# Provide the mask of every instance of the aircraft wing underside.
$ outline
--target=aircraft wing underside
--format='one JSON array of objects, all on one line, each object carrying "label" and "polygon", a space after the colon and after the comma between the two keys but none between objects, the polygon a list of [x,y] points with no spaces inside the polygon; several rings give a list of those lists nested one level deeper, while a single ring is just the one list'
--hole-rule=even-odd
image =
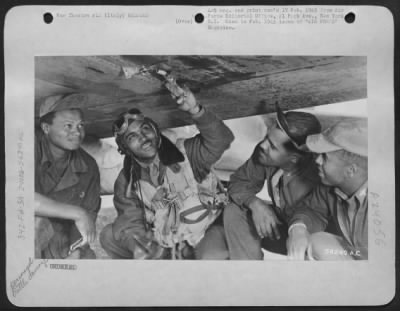
[{"label": "aircraft wing underside", "polygon": [[181,86],[186,85],[192,90],[199,102],[223,119],[229,119],[269,113],[274,111],[274,103],[278,100],[283,109],[294,109],[367,98],[366,57],[350,56],[135,56],[39,56],[35,58],[35,112],[37,116],[40,103],[48,96],[71,93],[87,93],[87,101],[81,104],[87,123],[87,134],[98,138],[111,137],[110,127],[115,116],[129,108],[136,107],[153,119],[163,128],[168,128],[191,124],[190,117],[178,110],[168,91],[164,88],[162,78],[151,69],[158,68],[170,72]]}]

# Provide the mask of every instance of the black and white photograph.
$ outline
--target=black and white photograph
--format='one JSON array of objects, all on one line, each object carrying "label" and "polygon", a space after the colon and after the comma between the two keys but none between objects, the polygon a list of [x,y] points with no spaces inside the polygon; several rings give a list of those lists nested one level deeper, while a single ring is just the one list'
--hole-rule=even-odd
[{"label": "black and white photograph", "polygon": [[368,150],[366,57],[314,56],[149,56],[84,56],[36,57],[35,62],[35,112],[38,119],[35,146],[35,257],[50,259],[153,259],[258,260],[272,258],[331,260],[356,260],[368,258]]},{"label": "black and white photograph", "polygon": [[[395,233],[393,52],[392,25],[387,18],[389,13],[380,7],[316,6],[222,6],[218,7],[160,6],[109,7],[105,6],[22,6],[9,11],[5,25],[5,74],[7,295],[16,306],[125,306],[360,305],[388,303],[394,296],[394,237]],[[30,26],[24,34],[19,33],[22,18]],[[371,24],[372,17],[382,22],[378,28]],[[381,284],[378,290],[370,290],[377,281]]]}]

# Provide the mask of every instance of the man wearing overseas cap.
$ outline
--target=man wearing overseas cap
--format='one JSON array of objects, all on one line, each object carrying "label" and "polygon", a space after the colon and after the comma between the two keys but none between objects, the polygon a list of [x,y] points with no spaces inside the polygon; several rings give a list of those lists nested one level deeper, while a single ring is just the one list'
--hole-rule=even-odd
[{"label": "man wearing overseas cap", "polygon": [[195,253],[197,259],[205,259],[219,245],[215,245],[213,236],[218,235],[223,231],[222,226],[211,226],[218,216],[224,204],[223,190],[212,170],[213,165],[230,145],[233,140],[233,134],[225,124],[212,113],[199,105],[189,89],[181,89],[174,93],[170,90],[174,87],[167,81],[166,86],[177,101],[179,109],[190,114],[200,133],[193,137],[173,142],[161,133],[156,123],[134,108],[120,115],[114,123],[112,128],[119,150],[124,156],[124,165],[114,185],[114,204],[118,214],[114,222],[103,229],[100,235],[100,243],[112,259],[186,259],[193,258]]},{"label": "man wearing overseas cap", "polygon": [[[368,259],[368,157],[368,146],[367,119],[351,119],[339,122],[319,135],[312,135],[306,139],[308,148],[319,155],[316,161],[319,167],[319,174],[323,184],[316,188],[297,208],[289,229],[288,248],[288,254],[291,259],[340,260]],[[339,235],[324,232],[330,219],[332,219]]]},{"label": "man wearing overseas cap", "polygon": [[35,257],[53,259],[77,259],[81,258],[92,259],[96,257],[88,243],[94,242],[96,233],[95,222],[100,205],[100,183],[99,170],[95,160],[80,147],[85,135],[83,119],[83,114],[79,107],[85,105],[86,96],[81,94],[49,96],[39,107],[40,127],[35,134]]},{"label": "man wearing overseas cap", "polygon": [[[226,240],[230,259],[249,260],[263,260],[262,246],[271,252],[286,254],[286,241],[287,225],[293,215],[295,206],[319,183],[318,173],[314,161],[314,155],[306,150],[305,145],[306,137],[311,134],[321,133],[321,125],[315,116],[309,113],[290,111],[284,114],[276,103],[277,117],[275,123],[268,129],[266,137],[257,145],[251,157],[231,176],[228,191],[233,202],[224,209],[224,224]],[[262,190],[266,180],[268,185],[268,194],[273,202],[267,202],[261,199],[256,195]]]}]

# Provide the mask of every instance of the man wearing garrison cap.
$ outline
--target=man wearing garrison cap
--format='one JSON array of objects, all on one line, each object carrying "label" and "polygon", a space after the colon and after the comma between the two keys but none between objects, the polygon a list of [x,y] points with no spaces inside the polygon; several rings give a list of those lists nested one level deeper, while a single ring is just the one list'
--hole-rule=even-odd
[{"label": "man wearing garrison cap", "polygon": [[[309,149],[319,155],[316,161],[319,167],[319,174],[323,184],[316,188],[297,208],[289,229],[289,236],[287,244],[289,258],[294,259],[339,260],[368,259],[368,199],[367,195],[368,169],[368,145],[367,122],[364,118],[357,120],[343,120],[320,134],[308,136],[306,143]],[[332,219],[339,235],[324,232],[330,219]]]},{"label": "man wearing garrison cap", "polygon": [[40,127],[35,134],[35,258],[62,259],[66,258],[73,259],[85,258],[92,259],[96,256],[87,243],[94,242],[95,234],[95,222],[100,205],[100,180],[98,167],[94,159],[80,147],[85,135],[82,111],[78,108],[84,106],[87,98],[84,94],[71,94],[51,96],[41,103],[39,111]]}]

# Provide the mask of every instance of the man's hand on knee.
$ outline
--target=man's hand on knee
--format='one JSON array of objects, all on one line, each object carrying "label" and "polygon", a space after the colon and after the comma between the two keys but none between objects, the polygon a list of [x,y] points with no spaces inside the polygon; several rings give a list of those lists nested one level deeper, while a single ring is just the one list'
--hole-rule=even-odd
[{"label": "man's hand on knee", "polygon": [[76,219],[74,219],[76,227],[82,236],[82,242],[76,247],[80,247],[85,245],[89,243],[93,243],[95,241],[96,235],[96,227],[94,219],[84,210],[82,208],[81,211]]},{"label": "man's hand on knee", "polygon": [[268,204],[264,201],[256,197],[255,196],[249,204],[249,207],[252,212],[252,216],[255,227],[260,238],[265,238],[267,237],[273,239],[280,239],[280,233],[278,227],[281,223],[271,205]]}]

